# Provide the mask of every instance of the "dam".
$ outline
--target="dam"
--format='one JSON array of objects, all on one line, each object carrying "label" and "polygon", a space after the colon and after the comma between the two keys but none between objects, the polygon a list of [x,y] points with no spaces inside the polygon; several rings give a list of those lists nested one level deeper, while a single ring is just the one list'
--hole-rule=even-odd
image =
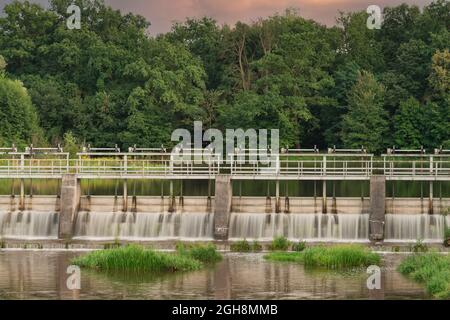
[{"label": "dam", "polygon": [[[279,235],[297,241],[302,240],[314,242],[414,242],[419,239],[430,242],[442,242],[445,230],[450,223],[450,216],[446,215],[450,202],[450,155],[443,151],[430,154],[406,154],[389,152],[379,157],[363,152],[329,150],[326,154],[313,150],[274,154],[275,166],[266,166],[256,163],[242,164],[237,159],[238,154],[230,156],[230,161],[207,161],[200,164],[182,159],[177,161],[170,152],[150,150],[119,152],[115,150],[89,150],[77,154],[76,160],[60,150],[36,150],[19,153],[11,150],[0,155],[0,183],[5,186],[0,197],[0,240],[37,241],[41,240],[70,241],[157,241],[172,240],[195,241],[224,241],[249,240],[268,241]],[[199,193],[192,192],[196,184],[205,186]],[[402,185],[408,192],[399,192]],[[48,191],[42,186],[53,185]]]}]

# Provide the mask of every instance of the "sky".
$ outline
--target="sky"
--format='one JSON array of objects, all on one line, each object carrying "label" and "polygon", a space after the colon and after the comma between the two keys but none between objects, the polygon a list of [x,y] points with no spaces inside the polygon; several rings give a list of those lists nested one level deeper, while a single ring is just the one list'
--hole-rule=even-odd
[{"label": "sky", "polygon": [[[340,11],[349,11],[366,10],[369,5],[378,5],[382,8],[386,6],[393,6],[404,3],[422,6],[430,3],[433,0],[104,0],[111,6],[124,12],[131,12],[139,14],[147,18],[151,22],[150,33],[154,35],[169,31],[174,21],[184,21],[186,17],[199,17],[208,16],[214,18],[221,24],[233,24],[238,21],[250,22],[262,17],[266,17],[277,13],[282,13],[287,8],[296,8],[300,15],[306,18],[310,18],[327,25],[333,25]],[[6,4],[13,0],[0,0],[0,10]],[[31,2],[46,4],[49,0],[31,0]]]}]

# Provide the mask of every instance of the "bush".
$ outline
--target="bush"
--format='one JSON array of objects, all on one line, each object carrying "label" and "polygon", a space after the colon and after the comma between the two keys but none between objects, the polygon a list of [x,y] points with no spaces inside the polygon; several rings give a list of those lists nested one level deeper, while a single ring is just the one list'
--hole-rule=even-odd
[{"label": "bush", "polygon": [[194,270],[198,269],[202,266],[201,262],[191,257],[159,252],[141,247],[136,245],[131,245],[123,247],[90,252],[90,253],[73,259],[72,263],[81,267],[96,269],[104,271],[139,272],[158,272],[171,271],[169,272]]},{"label": "bush", "polygon": [[289,249],[290,243],[288,239],[282,236],[281,236],[273,239],[269,249],[273,251],[285,251]]},{"label": "bush", "polygon": [[301,241],[297,243],[294,243],[292,246],[292,251],[300,252],[306,249],[306,243],[305,241]]}]

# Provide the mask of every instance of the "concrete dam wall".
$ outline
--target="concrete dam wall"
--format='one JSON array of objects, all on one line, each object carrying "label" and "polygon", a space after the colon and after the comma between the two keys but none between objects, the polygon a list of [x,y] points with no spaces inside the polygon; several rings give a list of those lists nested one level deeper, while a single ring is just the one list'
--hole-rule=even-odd
[{"label": "concrete dam wall", "polygon": [[249,197],[233,196],[229,177],[216,179],[216,195],[211,197],[151,196],[86,196],[81,194],[76,176],[68,176],[63,179],[60,196],[0,196],[0,239],[66,239],[107,240],[115,239],[138,240],[157,240],[174,239],[197,240],[229,240],[246,239],[269,240],[276,236],[284,236],[294,240],[355,242],[410,241],[421,240],[442,242],[446,225],[450,225],[449,218],[441,214],[450,207],[450,198],[385,198],[384,179],[372,179],[371,184],[371,197]]}]

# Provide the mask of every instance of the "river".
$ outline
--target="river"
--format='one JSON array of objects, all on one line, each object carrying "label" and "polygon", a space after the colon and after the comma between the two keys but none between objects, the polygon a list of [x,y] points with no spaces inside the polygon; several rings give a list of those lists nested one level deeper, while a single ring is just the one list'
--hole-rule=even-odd
[{"label": "river", "polygon": [[405,254],[387,254],[383,256],[381,290],[368,290],[366,284],[368,276],[365,271],[341,272],[305,269],[301,264],[264,261],[263,254],[246,254],[226,253],[222,261],[212,266],[199,271],[161,276],[141,276],[109,275],[81,269],[81,290],[68,290],[66,283],[69,276],[66,272],[71,258],[84,253],[79,251],[13,250],[15,251],[4,250],[0,252],[0,299],[420,299],[427,298],[424,288],[401,275],[395,269]]}]

